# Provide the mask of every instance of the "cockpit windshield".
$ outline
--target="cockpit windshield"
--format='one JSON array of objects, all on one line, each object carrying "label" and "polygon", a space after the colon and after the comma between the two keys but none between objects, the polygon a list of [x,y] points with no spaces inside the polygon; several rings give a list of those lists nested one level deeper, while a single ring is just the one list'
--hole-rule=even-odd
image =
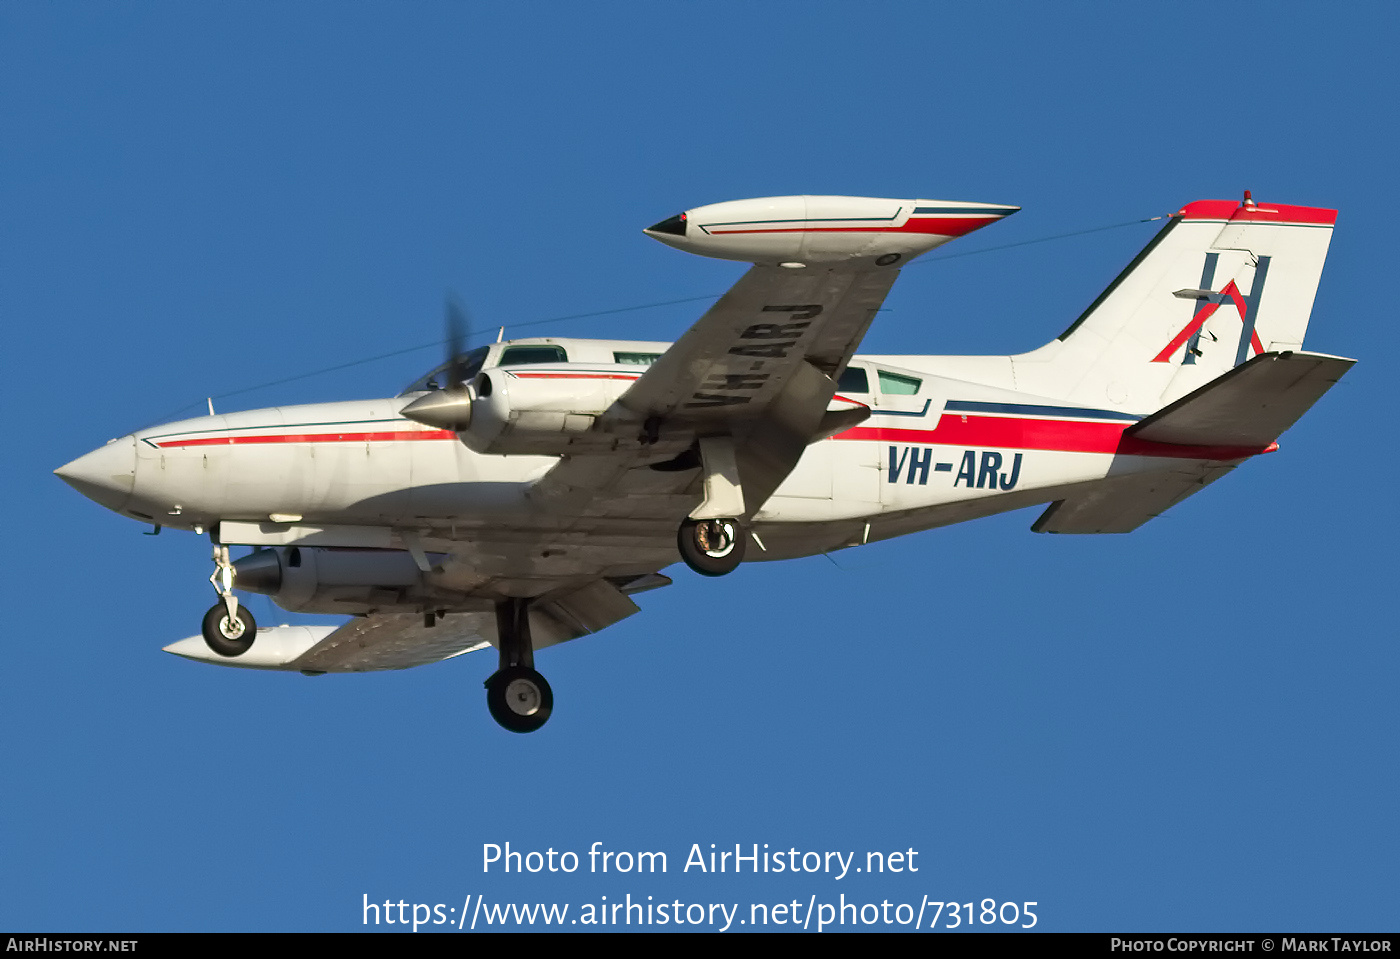
[{"label": "cockpit windshield", "polygon": [[[443,389],[450,385],[447,381],[450,363],[444,363],[409,385],[400,395],[406,395],[411,393]],[[458,360],[464,382],[469,381],[481,370],[489,351],[489,346],[484,346],[459,355]]]}]

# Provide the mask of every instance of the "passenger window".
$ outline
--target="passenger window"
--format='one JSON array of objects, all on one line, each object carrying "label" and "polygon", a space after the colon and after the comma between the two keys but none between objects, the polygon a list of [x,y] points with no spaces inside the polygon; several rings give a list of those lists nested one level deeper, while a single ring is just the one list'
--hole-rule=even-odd
[{"label": "passenger window", "polygon": [[628,365],[650,366],[660,358],[661,354],[657,353],[614,352],[614,363]]},{"label": "passenger window", "polygon": [[921,386],[921,380],[880,370],[877,375],[881,394],[900,395],[913,395],[918,393]]},{"label": "passenger window", "polygon": [[838,392],[849,393],[868,393],[869,389],[866,369],[854,367],[847,367],[841,375],[838,381]]},{"label": "passenger window", "polygon": [[567,355],[565,350],[558,346],[516,346],[507,348],[503,353],[497,365],[502,366],[530,365],[546,363],[567,362]]}]

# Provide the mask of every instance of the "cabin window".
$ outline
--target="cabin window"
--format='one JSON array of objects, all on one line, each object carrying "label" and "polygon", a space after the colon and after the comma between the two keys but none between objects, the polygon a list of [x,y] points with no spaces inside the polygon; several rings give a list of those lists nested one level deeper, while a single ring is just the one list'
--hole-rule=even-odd
[{"label": "cabin window", "polygon": [[512,346],[504,350],[497,365],[504,367],[560,362],[568,362],[566,351],[561,346],[545,345],[536,345],[532,346]]},{"label": "cabin window", "polygon": [[865,368],[847,367],[841,375],[838,381],[838,392],[847,393],[868,393],[869,389],[867,373]]},{"label": "cabin window", "polygon": [[614,352],[614,362],[618,364],[629,365],[650,366],[660,358],[661,353],[621,352]]},{"label": "cabin window", "polygon": [[881,394],[900,395],[914,395],[919,392],[921,385],[920,379],[887,372],[881,369],[878,373],[879,386]]}]

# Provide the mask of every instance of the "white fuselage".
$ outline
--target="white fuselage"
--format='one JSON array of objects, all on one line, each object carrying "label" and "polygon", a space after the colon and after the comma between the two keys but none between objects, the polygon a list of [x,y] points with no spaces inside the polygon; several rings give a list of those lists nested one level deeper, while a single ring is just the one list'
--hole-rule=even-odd
[{"label": "white fuselage", "polygon": [[[134,475],[128,496],[106,505],[139,519],[169,527],[204,529],[224,521],[245,532],[224,540],[256,545],[299,541],[278,532],[279,525],[297,528],[368,527],[393,529],[450,525],[458,532],[475,529],[482,540],[559,527],[555,519],[528,501],[527,491],[558,459],[550,456],[478,454],[451,433],[407,420],[398,413],[417,393],[392,398],[271,408],[187,420],[142,430],[113,444],[129,444]],[[1046,501],[1063,488],[1114,474],[1193,463],[1171,448],[1124,441],[1122,434],[1140,415],[1119,410],[1090,409],[943,374],[976,372],[976,357],[855,357],[846,376],[864,373],[864,387],[837,393],[872,409],[866,422],[810,446],[796,468],[754,516],[755,531],[783,540],[781,526],[877,521],[882,517],[1019,493],[1005,508]],[[626,534],[653,518],[644,496],[624,515],[601,515],[568,524],[571,531]],[[515,373],[585,377],[576,364],[515,367]],[[625,381],[640,372],[636,366],[592,363],[590,373]],[[822,536],[808,549],[780,548],[781,557],[832,548]],[[604,348],[645,346],[660,354],[666,344],[590,343]],[[324,536],[318,541],[353,546],[358,540]],[[668,530],[676,517],[656,516]],[[1240,458],[1237,451],[1224,451],[1219,459]],[[564,341],[576,354],[583,341]],[[250,524],[266,533],[245,535]]]}]

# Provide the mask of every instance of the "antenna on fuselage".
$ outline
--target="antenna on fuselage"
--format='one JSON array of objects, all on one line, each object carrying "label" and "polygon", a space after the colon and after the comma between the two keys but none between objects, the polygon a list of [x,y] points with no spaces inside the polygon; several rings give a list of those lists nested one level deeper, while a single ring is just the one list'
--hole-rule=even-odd
[{"label": "antenna on fuselage", "polygon": [[212,416],[216,415],[214,409],[212,401],[212,397],[207,397],[208,411],[209,415]]},{"label": "antenna on fuselage", "polygon": [[496,343],[500,343],[503,341],[504,331],[504,326],[499,327],[498,336]]}]

